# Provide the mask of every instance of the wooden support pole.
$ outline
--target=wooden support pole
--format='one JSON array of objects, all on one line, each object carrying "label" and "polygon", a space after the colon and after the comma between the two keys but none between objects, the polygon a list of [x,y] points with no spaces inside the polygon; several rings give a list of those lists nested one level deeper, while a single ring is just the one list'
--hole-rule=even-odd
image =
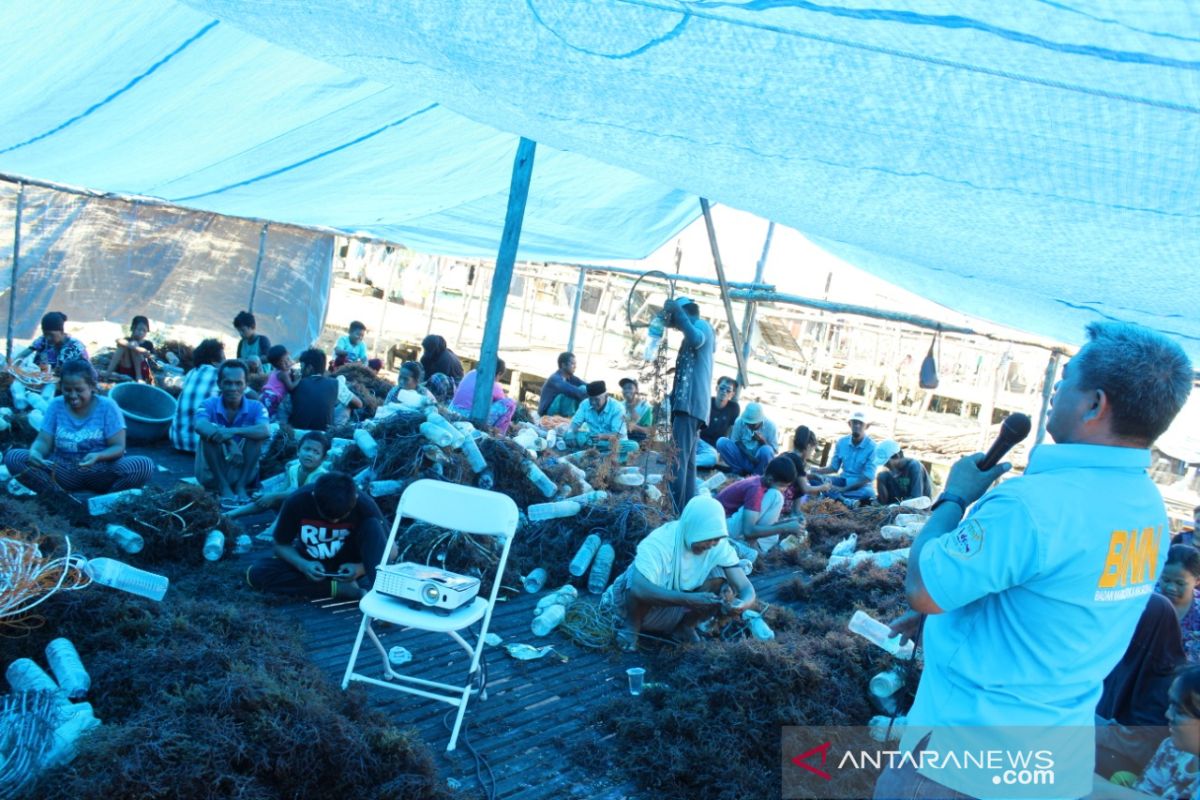
[{"label": "wooden support pole", "polygon": [[494,272],[476,376],[471,418],[478,424],[485,424],[490,406],[502,323],[516,258],[534,161],[536,142],[521,137],[514,162],[506,217]]},{"label": "wooden support pole", "polygon": [[258,248],[255,265],[255,269],[251,289],[248,306],[248,312],[253,313],[256,294],[265,253],[266,242],[269,226],[268,222],[261,227],[260,232]]},{"label": "wooden support pole", "polygon": [[383,335],[386,323],[394,280],[397,269],[394,261],[389,261],[389,273],[383,299],[383,305],[375,335],[372,349],[376,357],[380,357],[382,353],[379,346],[380,339]]},{"label": "wooden support pole", "polygon": [[[755,321],[757,307],[755,301],[746,301],[746,306],[742,329],[743,353],[743,361],[748,365],[750,361],[752,348],[753,328]],[[756,271],[754,283],[761,284],[773,236],[775,225],[774,221],[769,222],[761,256],[756,266]]]},{"label": "wooden support pole", "polygon": [[482,265],[475,267],[474,279],[465,296],[466,299],[462,311],[462,317],[456,337],[454,347],[457,352],[460,349],[465,326],[467,320],[470,315],[470,306],[483,282],[482,277]]},{"label": "wooden support pole", "polygon": [[18,276],[18,268],[20,252],[20,233],[25,183],[19,182],[15,206],[15,216],[11,265],[9,296],[6,347],[6,359],[11,362],[13,350],[13,337],[15,304]]},{"label": "wooden support pole", "polygon": [[706,198],[700,198],[701,209],[705,220],[708,236],[720,287],[721,295],[725,311],[738,372],[739,385],[743,387],[748,386],[748,376],[742,351],[742,342],[735,322],[730,295],[729,287],[725,277],[724,269],[717,242],[709,204]]},{"label": "wooden support pole", "polygon": [[1058,350],[1052,350],[1048,362],[1044,378],[1042,393],[1042,402],[1038,420],[1037,430],[1034,445],[1042,444],[1046,434],[1046,427],[1051,398],[1057,378],[1062,352]]},{"label": "wooden support pole", "polygon": [[582,266],[579,270],[579,275],[573,305],[569,337],[566,351],[573,352],[574,348],[577,326],[583,297],[586,287],[587,268]]},{"label": "wooden support pole", "polygon": [[435,263],[435,270],[433,286],[430,298],[430,302],[426,336],[431,334],[435,316],[437,300],[440,287],[440,280],[444,265],[444,257],[438,256]]}]

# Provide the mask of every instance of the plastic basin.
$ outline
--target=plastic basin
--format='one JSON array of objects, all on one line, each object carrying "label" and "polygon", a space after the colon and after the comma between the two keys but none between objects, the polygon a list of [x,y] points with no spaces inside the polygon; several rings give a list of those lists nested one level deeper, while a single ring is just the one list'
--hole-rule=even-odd
[{"label": "plastic basin", "polygon": [[152,385],[129,382],[115,385],[109,392],[109,396],[121,409],[127,425],[127,440],[132,442],[149,443],[155,442],[165,437],[176,412],[177,402],[170,394]]}]

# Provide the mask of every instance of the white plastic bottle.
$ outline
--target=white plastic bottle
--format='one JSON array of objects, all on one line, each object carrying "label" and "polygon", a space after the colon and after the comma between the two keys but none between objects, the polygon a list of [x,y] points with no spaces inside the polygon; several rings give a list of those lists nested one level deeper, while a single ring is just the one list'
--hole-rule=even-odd
[{"label": "white plastic bottle", "polygon": [[922,496],[907,499],[901,502],[899,506],[906,508],[918,510],[928,510],[932,505],[932,499],[928,497]]},{"label": "white plastic bottle", "polygon": [[45,651],[47,662],[57,681],[59,686],[72,701],[85,698],[91,685],[91,680],[72,642],[68,639],[59,637],[47,644]]},{"label": "white plastic bottle", "polygon": [[99,516],[110,512],[120,503],[128,499],[140,496],[143,492],[139,487],[88,498],[89,513],[94,516]]},{"label": "white plastic bottle", "polygon": [[558,488],[556,484],[539,468],[537,464],[530,460],[524,461],[524,468],[529,478],[543,494],[546,498],[552,498],[557,494]]},{"label": "white plastic bottle", "polygon": [[94,582],[106,586],[142,596],[155,601],[161,601],[170,585],[167,577],[139,569],[110,558],[95,558],[87,561],[84,569]]},{"label": "white plastic bottle", "polygon": [[661,490],[656,485],[646,485],[645,490],[646,497],[652,502],[657,502],[662,498],[663,494]]},{"label": "white plastic bottle", "polygon": [[540,613],[546,608],[554,604],[558,604],[568,607],[578,598],[578,591],[572,586],[568,584],[545,596],[539,600],[536,606],[535,613]]},{"label": "white plastic bottle", "polygon": [[475,440],[474,436],[466,435],[464,439],[461,450],[466,457],[473,472],[477,474],[482,472],[487,469],[488,465],[481,452]]},{"label": "white plastic bottle", "polygon": [[743,612],[743,618],[747,623],[751,633],[755,639],[766,641],[775,639],[775,635],[773,631],[762,617],[761,613],[751,610]]},{"label": "white plastic bottle", "polygon": [[14,692],[38,692],[42,691],[57,692],[60,688],[55,682],[36,662],[28,658],[13,660],[8,667],[5,674],[8,682]]},{"label": "white plastic bottle", "polygon": [[883,538],[890,541],[894,541],[899,540],[909,535],[909,528],[898,525],[885,525],[881,527],[880,532]]},{"label": "white plastic bottle", "polygon": [[652,320],[648,328],[648,336],[643,356],[645,362],[651,362],[655,360],[665,332],[665,321],[661,315],[656,315]]},{"label": "white plastic bottle", "polygon": [[588,580],[588,591],[593,594],[600,594],[604,592],[608,585],[615,559],[615,550],[610,544],[605,543],[598,549],[592,565]]},{"label": "white plastic bottle", "polygon": [[591,490],[567,499],[584,505],[606,501],[608,497],[608,492],[603,490]]},{"label": "white plastic bottle", "polygon": [[701,487],[714,494],[724,485],[727,480],[727,476],[723,473],[718,471],[702,483]]},{"label": "white plastic bottle", "polygon": [[591,534],[585,540],[569,564],[569,571],[572,576],[581,577],[586,573],[601,545],[601,540],[598,534]]},{"label": "white plastic bottle", "polygon": [[354,431],[353,438],[354,443],[368,460],[374,460],[378,454],[378,444],[374,437],[364,429],[359,428]]},{"label": "white plastic bottle", "polygon": [[109,523],[106,527],[106,534],[112,541],[126,553],[135,554],[144,550],[144,540],[142,536],[126,527]]},{"label": "white plastic bottle", "polygon": [[564,518],[578,515],[582,508],[580,503],[574,500],[562,500],[553,502],[534,504],[527,508],[528,518],[532,521],[539,521]]},{"label": "white plastic bottle", "polygon": [[899,659],[908,660],[913,658],[914,646],[911,640],[903,646],[900,645],[900,634],[894,634],[889,626],[875,619],[859,609],[853,614],[848,626],[849,630],[862,636]]},{"label": "white plastic bottle", "polygon": [[375,498],[400,494],[404,486],[404,482],[396,480],[383,480],[381,481],[372,481],[369,485],[369,494]]},{"label": "white plastic bottle", "polygon": [[224,553],[225,545],[225,534],[219,530],[213,530],[207,535],[203,548],[203,552],[204,558],[208,561],[216,561],[220,559]]},{"label": "white plastic bottle", "polygon": [[531,628],[534,635],[539,636],[546,636],[560,624],[565,617],[566,608],[562,605],[558,604],[552,604],[535,617],[531,624]]},{"label": "white plastic bottle", "polygon": [[523,576],[522,581],[524,591],[531,594],[537,593],[544,586],[547,579],[547,571],[543,568],[539,567],[532,570],[527,575]]},{"label": "white plastic bottle", "polygon": [[868,561],[882,569],[886,569],[907,559],[910,551],[908,547],[882,552],[858,552],[851,556],[849,566],[853,568],[864,562]]},{"label": "white plastic bottle", "polygon": [[869,686],[870,693],[879,699],[893,696],[902,688],[904,682],[902,673],[897,669],[893,668],[875,675],[870,679]]},{"label": "white plastic bottle", "polygon": [[445,428],[428,421],[426,421],[419,426],[420,433],[429,441],[434,444],[441,447],[449,447],[454,440],[453,435]]}]

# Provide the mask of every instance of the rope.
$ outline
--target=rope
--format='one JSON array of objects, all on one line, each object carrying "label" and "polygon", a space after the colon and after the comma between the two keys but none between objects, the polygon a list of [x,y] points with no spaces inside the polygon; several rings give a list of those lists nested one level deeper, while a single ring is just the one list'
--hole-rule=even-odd
[{"label": "rope", "polygon": [[0,530],[0,627],[12,627],[24,632],[41,623],[30,624],[26,618],[33,609],[60,590],[68,591],[83,588],[91,584],[91,579],[83,570],[86,559],[72,553],[70,539],[66,538],[66,555],[60,558],[48,559],[42,555],[37,542],[22,537],[20,533],[11,529]]},{"label": "rope", "polygon": [[22,692],[4,696],[0,701],[0,800],[13,800],[22,796],[29,783],[36,775],[42,760],[54,745],[54,731],[58,722],[58,700],[53,692]]}]

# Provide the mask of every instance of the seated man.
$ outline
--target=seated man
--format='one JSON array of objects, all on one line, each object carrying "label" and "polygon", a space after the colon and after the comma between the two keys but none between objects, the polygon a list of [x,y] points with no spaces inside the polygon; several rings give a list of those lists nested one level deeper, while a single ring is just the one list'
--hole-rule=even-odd
[{"label": "seated man", "polygon": [[[618,644],[626,651],[636,651],[637,637],[642,631],[673,635],[679,641],[699,641],[696,626],[724,609],[738,615],[752,606],[756,598],[755,591],[739,563],[737,553],[727,540],[727,528],[723,507],[712,497],[696,496],[689,501],[679,519],[660,526],[639,543],[634,560],[605,592],[601,605],[612,609],[618,620]],[[729,605],[723,595],[727,585],[737,598]]]},{"label": "seated man", "polygon": [[718,381],[716,393],[710,402],[709,422],[700,426],[699,437],[697,443],[696,467],[710,469],[717,465],[719,454],[716,449],[717,442],[722,438],[728,436],[736,419],[740,414],[740,406],[733,398],[736,392],[737,380],[731,377],[720,377]]},{"label": "seated man", "polygon": [[722,438],[717,441],[716,450],[737,475],[762,475],[771,459],[775,457],[777,450],[777,432],[774,423],[766,418],[761,403],[750,402],[734,423],[730,437]]},{"label": "seated man", "polygon": [[831,481],[834,487],[828,495],[854,505],[874,499],[873,475],[875,460],[875,443],[864,433],[867,426],[865,412],[855,411],[850,416],[848,422],[851,434],[838,440],[829,466],[812,470],[813,474],[833,474]]},{"label": "seated man", "polygon": [[797,477],[796,466],[789,456],[785,455],[770,460],[763,476],[751,476],[724,487],[717,496],[727,518],[730,538],[740,557],[755,561],[760,552],[767,552],[778,543],[780,536],[799,533],[803,528],[803,518],[779,521],[783,503],[783,492],[791,486]]},{"label": "seated man", "polygon": [[637,443],[629,440],[623,404],[609,398],[605,381],[594,381],[585,385],[589,401],[579,407],[571,421],[566,436],[568,443],[574,442],[581,446],[589,445],[607,448],[613,453],[626,454],[638,450]]},{"label": "seated man", "polygon": [[[247,581],[255,589],[302,596],[359,598],[373,583],[387,539],[382,514],[372,498],[358,491],[351,476],[340,472],[330,472],[320,476],[316,481],[295,491],[285,502],[276,521],[273,554],[254,563],[247,571]],[[365,574],[366,583],[363,587],[356,581]]]},{"label": "seated man", "polygon": [[217,372],[219,394],[206,400],[196,413],[195,430],[200,440],[195,465],[197,482],[209,489],[218,491],[223,505],[231,508],[248,501],[248,489],[257,476],[262,447],[270,435],[266,409],[261,403],[245,396],[248,368],[244,362],[235,359],[223,362]]},{"label": "seated man", "polygon": [[572,352],[563,352],[557,358],[558,370],[548,378],[542,388],[538,408],[538,415],[570,417],[576,412],[580,404],[587,396],[584,381],[575,375],[576,357]]},{"label": "seated man", "polygon": [[653,409],[650,403],[640,396],[638,382],[632,378],[623,378],[619,383],[622,392],[625,417],[629,439],[638,442],[646,440],[652,432],[653,418]]},{"label": "seated man", "polygon": [[891,504],[917,497],[932,497],[932,485],[928,474],[923,465],[917,460],[905,457],[898,443],[893,440],[885,440],[876,446],[875,457],[876,468],[885,467],[876,475],[876,489],[878,500],[881,504]]}]

